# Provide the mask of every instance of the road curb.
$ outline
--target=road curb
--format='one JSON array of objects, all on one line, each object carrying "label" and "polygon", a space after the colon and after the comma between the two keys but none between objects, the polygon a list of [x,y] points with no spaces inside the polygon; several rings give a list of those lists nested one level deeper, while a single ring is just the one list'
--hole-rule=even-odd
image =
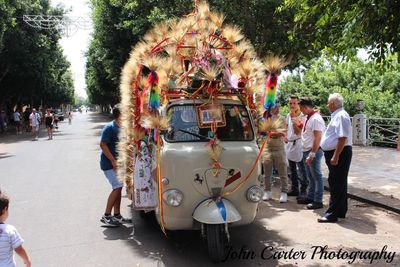
[{"label": "road curb", "polygon": [[[400,201],[392,196],[387,196],[382,194],[378,192],[372,192],[364,189],[356,188],[348,185],[348,197],[355,200],[371,205],[378,207],[400,214]],[[325,182],[324,189],[329,192],[329,186],[327,186],[327,180],[325,177]]]}]

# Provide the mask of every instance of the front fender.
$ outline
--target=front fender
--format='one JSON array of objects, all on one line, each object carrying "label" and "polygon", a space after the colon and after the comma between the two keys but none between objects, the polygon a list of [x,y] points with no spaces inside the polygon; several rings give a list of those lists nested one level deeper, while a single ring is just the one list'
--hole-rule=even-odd
[{"label": "front fender", "polygon": [[215,224],[230,223],[235,222],[241,220],[241,216],[233,204],[228,200],[224,198],[220,200],[207,199],[201,202],[195,209],[192,216],[194,219],[202,223],[209,224]]}]

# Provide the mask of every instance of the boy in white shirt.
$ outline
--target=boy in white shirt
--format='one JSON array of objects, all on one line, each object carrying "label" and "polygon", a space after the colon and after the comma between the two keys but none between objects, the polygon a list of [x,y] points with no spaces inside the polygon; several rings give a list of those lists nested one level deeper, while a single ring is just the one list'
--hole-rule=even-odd
[{"label": "boy in white shirt", "polygon": [[22,258],[26,266],[30,267],[31,265],[30,259],[22,245],[24,241],[19,234],[15,227],[11,225],[5,223],[8,217],[9,213],[9,198],[0,192],[0,266],[5,267],[15,267],[16,265],[14,257],[13,250]]}]

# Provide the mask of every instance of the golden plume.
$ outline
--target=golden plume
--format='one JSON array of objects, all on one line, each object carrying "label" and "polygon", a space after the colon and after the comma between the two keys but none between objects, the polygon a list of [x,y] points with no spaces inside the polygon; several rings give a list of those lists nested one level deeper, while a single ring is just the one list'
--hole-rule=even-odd
[{"label": "golden plume", "polygon": [[177,59],[170,57],[172,58],[167,58],[163,64],[162,68],[166,73],[168,77],[177,75],[178,74],[181,72],[179,63],[175,60]]},{"label": "golden plume", "polygon": [[133,141],[136,142],[144,138],[146,133],[145,132],[143,128],[134,128],[131,132],[131,136],[130,136]]},{"label": "golden plume", "polygon": [[223,23],[225,19],[225,15],[223,13],[213,12],[212,12],[210,16],[211,21],[214,23],[217,28],[222,28]]},{"label": "golden plume", "polygon": [[[270,118],[268,118],[264,121],[260,121],[258,127],[260,132],[274,132],[285,133],[286,129],[284,123],[283,124],[282,120],[273,120]],[[263,112],[269,112],[267,111],[263,110],[265,111]]]},{"label": "golden plume", "polygon": [[273,55],[269,55],[264,59],[264,63],[266,70],[270,73],[279,73],[282,68],[290,64],[291,58],[292,57],[290,57],[286,59],[284,57]]},{"label": "golden plume", "polygon": [[232,44],[237,42],[241,40],[244,36],[241,32],[241,30],[239,26],[235,25],[226,25],[223,29],[222,35]]},{"label": "golden plume", "polygon": [[201,78],[202,78],[208,81],[214,81],[218,75],[219,75],[221,71],[220,67],[216,66],[212,66],[207,68],[202,68],[201,71]]},{"label": "golden plume", "polygon": [[202,2],[198,5],[198,17],[202,19],[206,19],[209,18],[210,14],[209,4],[208,6],[207,2],[204,1]]},{"label": "golden plume", "polygon": [[173,58],[177,57],[177,48],[175,43],[172,43],[164,47],[164,49],[167,53],[169,56],[169,57]]},{"label": "golden plume", "polygon": [[162,62],[162,58],[158,56],[150,56],[152,57],[148,57],[143,60],[143,65],[150,69],[152,71],[157,71],[160,65],[160,62]]},{"label": "golden plume", "polygon": [[147,115],[149,116],[142,117],[141,126],[147,129],[155,129],[166,130],[169,128],[170,124],[170,118],[168,117],[163,117],[155,116]]},{"label": "golden plume", "polygon": [[253,62],[251,60],[247,59],[243,61],[241,65],[240,63],[238,70],[239,70],[240,77],[247,78],[250,76],[251,76],[253,69],[253,65],[252,67]]},{"label": "golden plume", "polygon": [[163,39],[167,37],[169,33],[169,26],[168,22],[161,22],[156,25],[154,29],[155,29],[155,33],[161,37]]}]

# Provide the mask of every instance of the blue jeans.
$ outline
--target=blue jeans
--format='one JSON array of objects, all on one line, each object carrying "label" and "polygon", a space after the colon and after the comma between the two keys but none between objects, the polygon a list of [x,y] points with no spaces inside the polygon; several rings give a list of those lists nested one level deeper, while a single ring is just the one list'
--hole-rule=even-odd
[{"label": "blue jeans", "polygon": [[[309,183],[307,198],[308,199],[314,201],[312,202],[317,202],[322,203],[323,197],[323,178],[321,170],[321,160],[323,156],[323,151],[319,148],[317,152],[315,157],[312,162],[311,165],[305,164],[306,168],[305,168]],[[304,152],[303,153],[303,161],[306,162],[306,159],[311,151],[312,150]]]},{"label": "blue jeans", "polygon": [[308,184],[308,181],[305,166],[303,160],[299,162],[288,160],[289,164],[290,171],[291,173],[292,189],[296,189],[299,188],[299,180],[302,188],[307,188]]}]

